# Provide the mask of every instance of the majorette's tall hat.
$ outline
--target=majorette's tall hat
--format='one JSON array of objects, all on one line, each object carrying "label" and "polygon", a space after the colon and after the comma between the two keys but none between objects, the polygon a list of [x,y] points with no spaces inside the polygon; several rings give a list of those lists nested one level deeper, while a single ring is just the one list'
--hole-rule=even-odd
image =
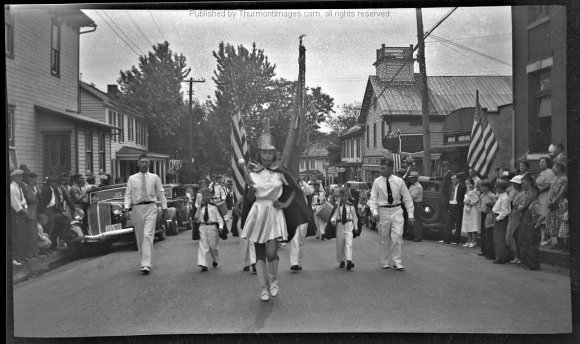
[{"label": "majorette's tall hat", "polygon": [[258,149],[261,150],[276,150],[275,146],[272,143],[272,138],[270,132],[269,118],[267,117],[266,116],[263,122],[263,129],[262,133],[259,138],[259,144]]}]

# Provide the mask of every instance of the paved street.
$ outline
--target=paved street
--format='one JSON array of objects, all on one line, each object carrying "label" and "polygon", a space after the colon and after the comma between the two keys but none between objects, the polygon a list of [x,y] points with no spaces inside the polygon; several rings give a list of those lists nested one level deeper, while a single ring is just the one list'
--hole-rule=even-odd
[{"label": "paved street", "polygon": [[381,269],[377,258],[378,234],[365,229],[361,237],[354,240],[354,261],[356,266],[352,272],[338,269],[335,259],[335,240],[321,241],[311,237],[306,240],[304,271],[294,274],[289,271],[289,246],[280,250],[280,295],[268,303],[260,302],[256,275],[241,271],[239,238],[231,238],[220,243],[221,262],[218,268],[202,274],[196,264],[197,242],[191,241],[191,230],[156,243],[153,271],[149,276],[142,276],[138,271],[137,253],[128,246],[116,247],[113,252],[75,261],[14,287],[15,336],[36,337],[67,337],[160,334],[286,332],[442,332],[469,333],[559,333],[571,331],[570,279],[565,269],[544,265],[539,272],[529,271],[514,265],[495,265],[477,255],[478,250],[426,241],[418,243],[405,241],[403,262],[407,270],[403,272]]}]

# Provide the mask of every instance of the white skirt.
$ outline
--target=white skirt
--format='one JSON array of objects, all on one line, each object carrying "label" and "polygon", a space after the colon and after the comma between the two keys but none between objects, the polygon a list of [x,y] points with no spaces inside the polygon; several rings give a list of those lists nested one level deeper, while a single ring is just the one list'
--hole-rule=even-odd
[{"label": "white skirt", "polygon": [[267,200],[256,200],[253,205],[247,217],[243,228],[241,237],[246,238],[252,242],[257,243],[265,243],[270,240],[286,241],[288,237],[286,223],[283,210],[274,208],[273,201]]}]

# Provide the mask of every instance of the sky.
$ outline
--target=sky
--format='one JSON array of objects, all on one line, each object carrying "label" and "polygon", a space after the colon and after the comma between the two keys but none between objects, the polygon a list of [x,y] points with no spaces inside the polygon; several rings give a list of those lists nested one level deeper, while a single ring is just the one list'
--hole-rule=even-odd
[{"label": "sky", "polygon": [[[262,11],[236,10],[123,10],[90,8],[82,11],[97,24],[97,30],[80,36],[80,69],[82,80],[106,92],[107,84],[116,84],[121,70],[127,70],[138,63],[138,56],[150,52],[153,44],[167,40],[174,52],[183,53],[192,71],[189,75],[195,79],[205,79],[205,83],[194,83],[194,97],[203,102],[208,96],[214,98],[215,85],[212,80],[217,63],[212,54],[221,42],[250,47],[254,42],[268,57],[270,62],[276,65],[276,76],[296,81],[298,74],[298,37],[304,33],[303,43],[306,48],[306,86],[319,87],[334,99],[336,106],[362,101],[368,77],[375,74],[376,51],[383,44],[394,47],[407,46],[417,43],[417,27],[415,8],[379,9],[314,10]],[[432,37],[426,38],[426,75],[511,75],[512,44],[511,39],[511,8],[506,7],[460,7],[432,32],[439,38]],[[452,8],[424,8],[422,12],[424,32],[430,29]],[[442,43],[440,38],[446,39],[452,43]],[[184,83],[185,97],[188,85]],[[418,72],[417,62],[414,70]]]}]

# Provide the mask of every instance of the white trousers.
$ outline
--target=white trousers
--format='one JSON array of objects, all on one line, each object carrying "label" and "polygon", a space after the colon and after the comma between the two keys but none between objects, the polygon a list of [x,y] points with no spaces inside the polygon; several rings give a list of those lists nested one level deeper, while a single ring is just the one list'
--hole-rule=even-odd
[{"label": "white trousers", "polygon": [[254,243],[247,239],[243,238],[240,237],[240,242],[242,255],[243,267],[245,267],[256,263],[256,256],[255,252]]},{"label": "white trousers", "polygon": [[148,204],[134,205],[132,209],[131,217],[134,228],[141,265],[143,267],[152,267],[151,263],[153,251],[153,247],[156,223],[157,219],[157,207],[155,203]]},{"label": "white trousers", "polygon": [[377,227],[380,235],[380,248],[381,264],[391,266],[393,261],[396,264],[402,264],[402,250],[403,238],[402,238],[404,223],[403,211],[401,207],[397,207],[393,208],[378,208],[378,212],[380,219]]},{"label": "white trousers", "polygon": [[303,254],[302,248],[304,244],[304,240],[306,236],[307,226],[308,228],[308,223],[298,225],[294,238],[290,241],[290,260],[291,266],[297,265],[301,265]]},{"label": "white trousers", "polygon": [[343,225],[342,222],[337,222],[336,227],[336,237],[337,259],[338,262],[344,262],[345,260],[352,261],[352,253],[353,233],[354,225],[352,221],[350,221]]},{"label": "white trousers", "polygon": [[199,228],[200,233],[200,237],[198,249],[198,266],[207,266],[206,257],[209,252],[214,262],[218,262],[218,244],[219,236],[218,229],[216,225],[207,225],[201,224]]},{"label": "white trousers", "polygon": [[[314,214],[314,218],[317,230],[316,235],[318,237],[325,234],[326,221],[315,215]],[[316,214],[317,211],[325,205],[319,205],[314,207],[313,213]]]}]

